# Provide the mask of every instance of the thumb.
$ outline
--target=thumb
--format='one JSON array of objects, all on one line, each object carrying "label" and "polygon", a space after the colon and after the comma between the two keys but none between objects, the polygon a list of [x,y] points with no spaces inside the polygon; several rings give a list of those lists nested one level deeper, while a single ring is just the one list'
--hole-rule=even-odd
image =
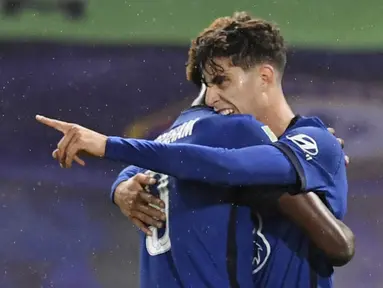
[{"label": "thumb", "polygon": [[137,173],[132,179],[136,181],[143,186],[150,185],[152,185],[156,183],[156,179],[148,175],[141,173]]}]

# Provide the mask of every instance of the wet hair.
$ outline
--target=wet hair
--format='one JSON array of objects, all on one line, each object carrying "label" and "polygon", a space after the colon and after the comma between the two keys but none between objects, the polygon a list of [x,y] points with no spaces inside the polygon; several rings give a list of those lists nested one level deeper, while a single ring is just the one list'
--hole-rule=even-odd
[{"label": "wet hair", "polygon": [[247,12],[237,12],[231,17],[222,17],[217,19],[195,39],[192,42],[189,52],[189,57],[187,65],[187,79],[200,87],[203,80],[203,73],[208,65],[212,74],[223,72],[223,68],[214,61],[217,58],[229,58],[232,65],[246,70],[262,63],[268,63],[278,70],[282,76],[286,63],[286,47],[284,39],[277,26],[268,21],[251,17]]}]

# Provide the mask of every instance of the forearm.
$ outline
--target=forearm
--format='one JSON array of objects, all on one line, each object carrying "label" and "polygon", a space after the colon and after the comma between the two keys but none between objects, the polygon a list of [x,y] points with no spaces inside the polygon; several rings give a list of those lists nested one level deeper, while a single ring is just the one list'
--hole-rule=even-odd
[{"label": "forearm", "polygon": [[235,186],[242,185],[261,185],[270,184],[287,185],[296,183],[297,177],[295,169],[283,153],[276,148],[270,145],[265,145],[255,146],[239,149],[231,149],[215,148],[186,144],[164,144],[151,141],[130,139],[124,139],[116,137],[109,137],[107,143],[105,157],[113,160],[117,160],[129,163],[151,170],[173,176],[179,179],[199,181],[215,184],[219,184]]},{"label": "forearm", "polygon": [[324,252],[334,266],[342,266],[348,263],[354,255],[354,236],[350,229],[342,222],[335,218],[315,193],[310,192],[306,194],[300,194],[292,196],[290,194],[286,193],[281,196],[279,200],[280,209],[283,213],[300,227],[317,247]]},{"label": "forearm", "polygon": [[338,257],[330,259],[332,264],[335,266],[340,267],[345,265],[352,260],[353,257],[355,253],[355,236],[349,227],[341,221],[337,219],[336,220],[336,221],[339,226],[341,230],[343,242],[342,248],[338,254]]}]

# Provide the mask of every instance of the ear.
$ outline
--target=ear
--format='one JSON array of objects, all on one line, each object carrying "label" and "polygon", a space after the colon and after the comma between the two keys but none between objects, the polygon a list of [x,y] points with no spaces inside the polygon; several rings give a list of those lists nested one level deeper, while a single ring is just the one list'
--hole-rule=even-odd
[{"label": "ear", "polygon": [[268,85],[274,83],[275,79],[275,71],[274,67],[268,64],[261,64],[259,68],[259,72],[261,76],[262,80],[265,85]]}]

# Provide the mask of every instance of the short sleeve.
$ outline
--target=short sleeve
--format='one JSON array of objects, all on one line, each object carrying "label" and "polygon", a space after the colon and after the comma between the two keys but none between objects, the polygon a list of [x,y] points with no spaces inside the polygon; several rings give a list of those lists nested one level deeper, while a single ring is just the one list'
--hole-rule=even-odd
[{"label": "short sleeve", "polygon": [[345,166],[344,154],[342,149],[336,138],[326,130],[318,127],[300,127],[290,131],[277,142],[273,144],[285,154],[294,166],[297,172],[300,182],[301,192],[307,192],[311,191],[315,192],[320,196],[324,196],[326,203],[336,216],[340,217],[345,214],[348,187]]}]

